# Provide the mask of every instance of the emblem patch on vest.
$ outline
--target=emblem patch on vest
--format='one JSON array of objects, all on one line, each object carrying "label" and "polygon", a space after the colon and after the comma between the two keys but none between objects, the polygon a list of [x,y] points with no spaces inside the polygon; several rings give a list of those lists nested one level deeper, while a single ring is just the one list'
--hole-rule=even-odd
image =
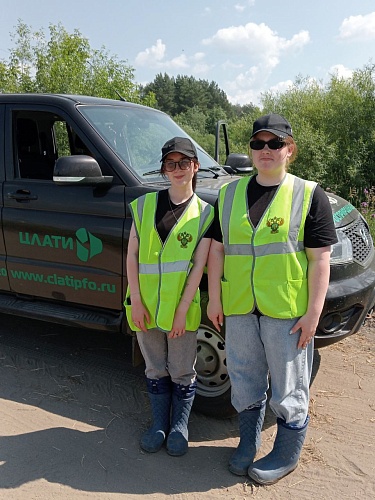
[{"label": "emblem patch on vest", "polygon": [[193,239],[192,235],[186,232],[182,232],[178,234],[177,238],[181,243],[181,248],[187,248],[188,243],[190,243]]},{"label": "emblem patch on vest", "polygon": [[284,224],[284,219],[279,217],[273,217],[275,218],[268,219],[267,222],[267,226],[271,228],[271,234],[275,234],[279,232],[279,227]]}]

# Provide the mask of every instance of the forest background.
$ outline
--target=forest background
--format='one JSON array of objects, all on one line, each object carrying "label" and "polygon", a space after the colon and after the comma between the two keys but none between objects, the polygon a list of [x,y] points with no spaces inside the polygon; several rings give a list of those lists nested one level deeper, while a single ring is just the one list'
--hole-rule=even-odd
[{"label": "forest background", "polygon": [[183,75],[171,77],[165,73],[156,75],[154,81],[144,86],[136,83],[134,77],[134,69],[124,61],[111,54],[103,47],[99,50],[92,49],[87,39],[77,30],[70,34],[61,24],[56,25],[50,24],[47,30],[34,31],[20,19],[13,33],[9,33],[13,44],[7,60],[0,60],[0,93],[40,92],[89,95],[116,99],[120,98],[156,108],[167,113],[195,140],[213,156],[215,148],[215,133],[217,120],[227,121],[229,141],[231,152],[249,154],[249,141],[253,121],[262,114],[273,112],[284,115],[293,126],[293,134],[298,147],[298,157],[289,170],[295,175],[318,182],[323,188],[347,199],[360,210],[368,222],[373,236],[375,236],[375,64],[371,61],[362,68],[357,69],[349,79],[333,74],[326,85],[307,76],[298,76],[291,87],[282,93],[268,92],[262,94],[259,107],[252,104],[236,105],[230,103],[226,95],[214,81],[210,82]]}]

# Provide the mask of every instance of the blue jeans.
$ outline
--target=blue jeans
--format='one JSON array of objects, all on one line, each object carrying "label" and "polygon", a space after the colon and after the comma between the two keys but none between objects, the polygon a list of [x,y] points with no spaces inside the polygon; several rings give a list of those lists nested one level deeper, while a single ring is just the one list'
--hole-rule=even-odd
[{"label": "blue jeans", "polygon": [[136,333],[140,349],[144,358],[146,367],[145,372],[146,377],[150,379],[159,379],[169,375],[174,383],[186,386],[194,382],[196,378],[196,372],[195,368],[197,352],[197,332],[186,331],[185,334],[177,338],[169,339],[168,334],[158,329],[150,329],[146,333],[141,331]]},{"label": "blue jeans", "polygon": [[266,316],[257,317],[253,314],[226,316],[226,344],[227,366],[232,386],[232,403],[235,409],[240,412],[250,407],[260,405],[266,402],[270,376],[272,393],[269,405],[276,416],[291,425],[302,426],[305,422],[308,413],[309,399],[309,388],[311,376],[313,359],[313,342],[305,349],[297,349],[300,333],[290,335],[289,331],[299,319],[277,319]]}]

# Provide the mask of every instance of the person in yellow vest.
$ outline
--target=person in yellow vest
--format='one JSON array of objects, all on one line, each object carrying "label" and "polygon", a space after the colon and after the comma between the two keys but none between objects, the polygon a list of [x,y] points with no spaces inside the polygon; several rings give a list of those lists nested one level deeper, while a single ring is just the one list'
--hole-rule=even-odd
[{"label": "person in yellow vest", "polygon": [[127,257],[127,268],[128,286],[125,302],[128,323],[136,335],[146,366],[145,371],[147,387],[153,415],[153,423],[141,438],[140,444],[142,449],[148,452],[158,452],[166,439],[167,452],[173,456],[181,456],[188,451],[188,421],[196,390],[196,370],[197,332],[201,317],[199,285],[206,263],[211,240],[209,230],[213,217],[213,207],[202,200],[195,194],[196,178],[199,165],[196,148],[189,138],[174,137],[162,146],[161,174],[170,181],[169,189],[149,193],[133,201],[130,205],[133,221],[130,233]]},{"label": "person in yellow vest", "polygon": [[[322,188],[314,182],[304,180],[288,173],[288,167],[295,158],[297,150],[290,123],[281,115],[272,113],[261,117],[254,122],[250,143],[256,174],[225,185],[220,191],[212,231],[212,240],[208,262],[209,301],[208,316],[219,332],[225,318],[227,367],[232,387],[232,403],[239,415],[240,441],[229,462],[229,470],[236,475],[248,475],[259,484],[272,484],[296,468],[308,426],[309,387],[313,358],[313,340],[325,299],[329,281],[331,245],[337,242],[335,229],[329,201]],[[269,404],[277,419],[277,433],[272,451],[260,460],[254,461],[261,442],[261,434],[270,375],[271,393]]]}]

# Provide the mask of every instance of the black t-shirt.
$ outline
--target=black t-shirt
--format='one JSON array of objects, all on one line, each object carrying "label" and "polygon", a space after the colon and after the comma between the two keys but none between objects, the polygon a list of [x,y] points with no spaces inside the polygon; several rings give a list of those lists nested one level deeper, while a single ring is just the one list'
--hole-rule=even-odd
[{"label": "black t-shirt", "polygon": [[[337,242],[337,237],[334,224],[331,207],[327,196],[321,187],[317,186],[314,192],[310,209],[305,222],[304,239],[304,245],[308,248],[318,248],[332,245]],[[253,176],[249,182],[247,192],[249,212],[250,220],[255,228],[258,224],[264,212],[273,199],[278,186],[261,186],[256,180],[256,176]],[[211,227],[211,237],[217,241],[222,243],[222,234],[219,219],[218,204],[216,201],[214,221]]]},{"label": "black t-shirt", "polygon": [[[155,219],[155,225],[158,233],[163,243],[165,242],[169,233],[183,213],[190,201],[192,197],[178,205],[173,204],[169,198],[168,190],[163,190],[158,193],[158,198]],[[211,232],[212,224],[206,232],[204,236],[206,238],[211,238]]]}]

